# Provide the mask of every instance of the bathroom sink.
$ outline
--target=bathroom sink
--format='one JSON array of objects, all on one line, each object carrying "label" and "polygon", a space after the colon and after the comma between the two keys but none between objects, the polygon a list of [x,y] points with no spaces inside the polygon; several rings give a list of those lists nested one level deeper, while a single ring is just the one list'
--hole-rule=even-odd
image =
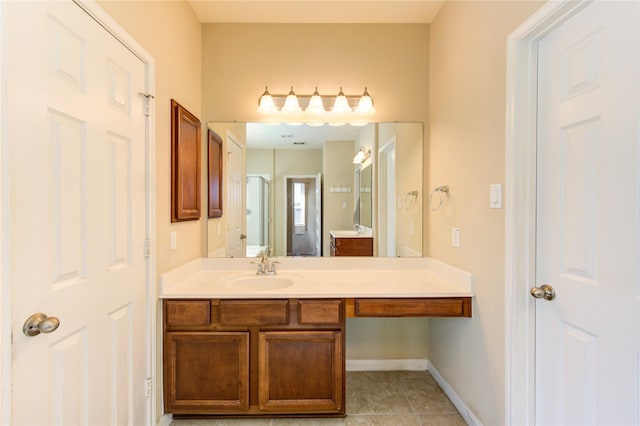
[{"label": "bathroom sink", "polygon": [[225,286],[240,290],[263,291],[277,290],[287,288],[293,286],[295,282],[295,277],[290,276],[270,275],[252,275],[248,276],[244,275],[245,276],[234,277],[225,281]]}]

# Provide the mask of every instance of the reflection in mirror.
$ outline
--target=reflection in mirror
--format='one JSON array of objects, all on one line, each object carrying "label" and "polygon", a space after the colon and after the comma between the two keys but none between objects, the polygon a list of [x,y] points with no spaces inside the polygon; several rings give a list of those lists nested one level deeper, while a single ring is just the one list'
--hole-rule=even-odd
[{"label": "reflection in mirror", "polygon": [[358,183],[357,185],[359,197],[359,219],[356,223],[356,225],[365,227],[372,228],[372,171],[372,167],[370,163],[361,167],[358,174]]},{"label": "reflection in mirror", "polygon": [[[371,123],[361,127],[348,126],[332,127],[273,125],[258,123],[211,123],[207,126],[224,140],[224,202],[228,207],[220,218],[207,219],[208,252],[210,257],[244,254],[248,257],[260,256],[269,248],[273,256],[329,256],[329,230],[352,230],[358,225],[374,237],[374,255],[383,256],[422,257],[422,171],[423,123]],[[370,155],[354,165],[354,157],[363,148]],[[244,176],[245,185],[238,185],[233,176]],[[240,165],[233,166],[239,158],[243,159]]]}]

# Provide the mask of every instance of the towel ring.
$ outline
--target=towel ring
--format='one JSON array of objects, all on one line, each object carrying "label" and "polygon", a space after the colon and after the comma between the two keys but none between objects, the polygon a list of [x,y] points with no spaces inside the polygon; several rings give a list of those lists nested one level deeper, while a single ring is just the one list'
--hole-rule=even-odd
[{"label": "towel ring", "polygon": [[[444,185],[442,186],[437,187],[430,193],[429,200],[429,204],[432,211],[436,211],[440,209],[443,203],[443,193],[447,193],[447,195],[449,191],[449,187],[448,185]],[[438,205],[434,208],[433,201],[433,195],[437,192],[439,192],[439,200]]]}]

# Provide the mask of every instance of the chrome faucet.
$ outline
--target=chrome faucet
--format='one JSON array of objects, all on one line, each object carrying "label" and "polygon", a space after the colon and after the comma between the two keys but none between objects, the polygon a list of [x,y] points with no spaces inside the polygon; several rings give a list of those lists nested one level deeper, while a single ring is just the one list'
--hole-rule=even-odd
[{"label": "chrome faucet", "polygon": [[262,258],[258,264],[256,275],[276,275],[276,269],[275,264],[281,263],[277,261],[270,262],[269,256],[270,254],[270,248],[267,248],[263,254]]}]

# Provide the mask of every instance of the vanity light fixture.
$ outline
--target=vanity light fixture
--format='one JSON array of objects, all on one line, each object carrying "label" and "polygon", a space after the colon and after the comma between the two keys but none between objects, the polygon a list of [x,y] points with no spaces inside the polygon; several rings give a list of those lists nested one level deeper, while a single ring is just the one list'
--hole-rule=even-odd
[{"label": "vanity light fixture", "polygon": [[[264,116],[266,123],[280,123],[285,122],[289,124],[296,125],[304,123],[310,126],[320,126],[326,123],[333,125],[342,125],[348,123],[355,126],[362,126],[371,121],[371,117],[376,111],[373,105],[373,101],[366,87],[362,96],[350,95],[345,95],[341,87],[337,96],[320,96],[317,87],[312,95],[296,95],[292,87],[288,95],[271,94],[265,86],[265,91],[260,97],[257,111]],[[325,106],[331,105],[330,110]]]},{"label": "vanity light fixture", "polygon": [[359,150],[356,154],[353,159],[353,164],[361,164],[371,157],[371,150],[366,150],[364,146],[361,146]]}]

